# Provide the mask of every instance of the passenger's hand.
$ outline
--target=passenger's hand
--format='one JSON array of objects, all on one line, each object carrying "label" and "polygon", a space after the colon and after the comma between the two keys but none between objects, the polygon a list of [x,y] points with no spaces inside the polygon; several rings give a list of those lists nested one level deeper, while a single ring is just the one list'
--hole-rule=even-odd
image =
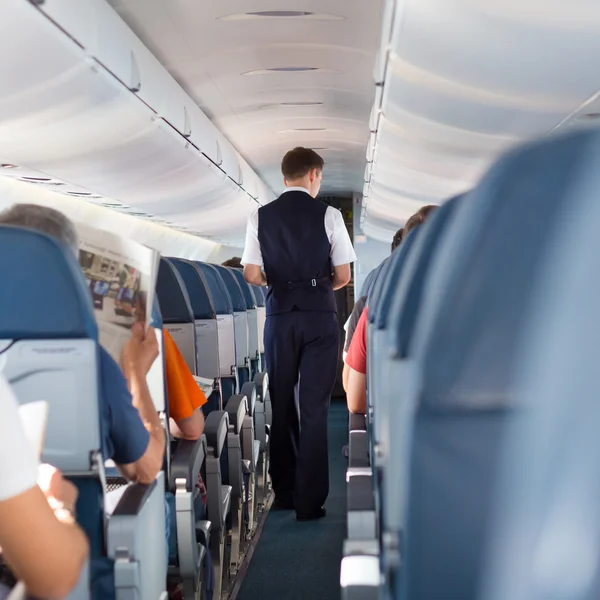
[{"label": "passenger's hand", "polygon": [[54,467],[48,464],[41,464],[38,469],[38,485],[45,495],[52,508],[56,509],[62,506],[72,513],[75,511],[75,506],[78,495],[78,491],[75,485],[65,479],[60,472]]},{"label": "passenger's hand", "polygon": [[123,348],[121,360],[123,369],[127,377],[136,374],[140,376],[145,377],[159,354],[158,342],[154,328],[150,327],[146,333],[142,322],[135,322],[132,328],[131,337]]}]

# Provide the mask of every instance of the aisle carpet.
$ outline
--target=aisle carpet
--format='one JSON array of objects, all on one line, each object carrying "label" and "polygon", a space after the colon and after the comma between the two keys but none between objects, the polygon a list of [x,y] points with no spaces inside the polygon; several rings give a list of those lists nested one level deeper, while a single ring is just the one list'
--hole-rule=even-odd
[{"label": "aisle carpet", "polygon": [[269,512],[263,532],[238,595],[238,600],[282,599],[297,600],[336,600],[340,599],[339,572],[346,527],[346,497],[345,474],[347,462],[342,453],[342,446],[348,442],[348,415],[345,401],[332,401],[329,418],[330,493],[326,504],[327,516],[317,522],[298,523],[293,512]]}]

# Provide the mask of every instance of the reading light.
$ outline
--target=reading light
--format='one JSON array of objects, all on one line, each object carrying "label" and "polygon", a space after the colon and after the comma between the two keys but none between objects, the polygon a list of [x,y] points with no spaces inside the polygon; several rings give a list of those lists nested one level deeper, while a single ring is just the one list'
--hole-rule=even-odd
[{"label": "reading light", "polygon": [[343,72],[339,70],[316,67],[308,67],[278,67],[253,70],[242,73],[242,75],[248,76],[257,75],[269,75],[285,73],[306,73],[308,72],[319,73],[338,74]]},{"label": "reading light", "polygon": [[217,17],[217,20],[230,21],[245,21],[254,20],[277,19],[292,19],[292,18],[304,20],[344,21],[346,19],[342,16],[326,13],[317,13],[309,11],[281,10],[269,10],[267,11],[253,11],[242,13],[234,13]]}]

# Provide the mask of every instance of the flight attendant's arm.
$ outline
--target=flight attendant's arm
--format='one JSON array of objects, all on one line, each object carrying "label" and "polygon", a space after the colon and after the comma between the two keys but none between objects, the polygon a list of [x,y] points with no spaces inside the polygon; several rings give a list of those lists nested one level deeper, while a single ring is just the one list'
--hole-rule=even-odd
[{"label": "flight attendant's arm", "polygon": [[349,282],[351,278],[351,269],[350,264],[356,260],[356,256],[344,221],[341,212],[329,206],[325,216],[325,227],[330,243],[330,256],[333,269],[332,285],[334,290],[338,290],[346,286]]},{"label": "flight attendant's arm", "polygon": [[351,278],[351,271],[350,264],[345,264],[334,267],[333,281],[332,279],[333,286],[334,292],[346,286],[349,282]]},{"label": "flight attendant's arm", "polygon": [[266,277],[264,273],[259,265],[249,264],[245,264],[243,272],[245,280],[252,285],[263,286],[267,285]]},{"label": "flight attendant's arm", "polygon": [[245,280],[252,285],[263,286],[267,286],[266,276],[261,267],[263,263],[262,254],[258,237],[258,210],[253,213],[248,221],[244,251],[241,261],[244,268],[243,272]]}]

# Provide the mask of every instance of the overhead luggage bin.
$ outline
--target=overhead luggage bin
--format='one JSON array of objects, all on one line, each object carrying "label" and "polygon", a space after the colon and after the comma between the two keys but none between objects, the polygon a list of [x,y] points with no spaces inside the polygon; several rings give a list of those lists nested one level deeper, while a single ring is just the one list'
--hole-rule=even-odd
[{"label": "overhead luggage bin", "polygon": [[204,230],[202,221],[197,221],[193,232],[226,241],[230,235],[236,242],[257,202],[238,185],[241,179],[240,157],[185,93],[104,0],[48,0],[38,7],[28,2],[8,0],[0,25],[0,50],[26,46],[36,39],[36,54],[18,53],[10,68],[0,73],[0,100],[3,106],[0,123],[3,141],[0,160],[14,165],[25,165],[44,174],[107,198],[115,198],[154,218],[160,206],[178,203],[178,209],[172,213],[176,225],[189,228],[187,215],[219,203],[220,198],[228,197],[229,219],[211,217]]}]

